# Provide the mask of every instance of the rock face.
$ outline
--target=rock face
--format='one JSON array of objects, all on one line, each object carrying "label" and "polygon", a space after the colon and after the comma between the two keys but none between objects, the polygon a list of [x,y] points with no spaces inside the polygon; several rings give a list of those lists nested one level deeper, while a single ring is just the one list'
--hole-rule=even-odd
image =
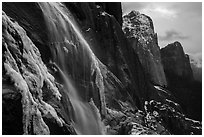
[{"label": "rock face", "polygon": [[[193,75],[192,70],[190,65],[189,56],[184,53],[183,48],[180,43],[176,41],[176,42],[169,44],[164,48],[161,49],[162,62],[164,66],[165,72],[166,73],[168,73],[169,72],[174,74],[175,75],[185,78],[189,80],[191,80],[193,79]],[[173,64],[175,65],[172,65]]]},{"label": "rock face", "polygon": [[[130,39],[126,33],[125,36],[121,28],[122,22],[122,12],[120,3],[3,3],[2,28],[2,55],[3,59],[2,88],[2,95],[3,134],[132,134],[136,135],[143,134],[201,134],[201,123],[186,118],[180,106],[176,103],[176,99],[171,93],[163,87],[166,83],[164,73],[157,71],[162,69],[156,35],[153,28],[153,24],[150,18],[144,15],[139,14],[136,18],[140,18],[138,22],[141,25],[137,31],[137,38]],[[145,43],[147,39],[152,44]]]},{"label": "rock face", "polygon": [[184,53],[183,49],[180,43],[176,41],[176,42],[169,44],[165,47],[161,49],[161,55],[165,73],[167,78],[168,84],[168,89],[172,91],[172,92],[178,100],[179,104],[181,104],[181,105],[188,116],[194,119],[201,120],[202,110],[202,106],[201,102],[202,98],[202,85],[201,83],[194,80],[193,76],[193,72],[191,68],[189,57],[188,55]]},{"label": "rock face", "polygon": [[121,3],[119,2],[105,2],[101,3],[100,2],[96,3],[96,4],[102,7],[104,11],[105,11],[109,14],[114,16],[118,23],[122,26],[122,21],[123,23],[122,18],[122,10]]},{"label": "rock face", "polygon": [[[145,98],[147,98],[147,91],[148,83],[146,79],[146,75],[144,73],[139,60],[136,53],[134,52],[132,47],[127,45],[129,44],[121,29],[120,25],[115,18],[116,14],[122,14],[122,11],[116,13],[116,12],[112,15],[109,14],[109,11],[106,12],[103,8],[103,4],[97,3],[94,6],[93,3],[73,3],[79,7],[84,7],[77,11],[72,12],[76,17],[79,11],[81,14],[85,15],[84,19],[79,19],[79,23],[82,26],[85,33],[86,40],[89,41],[91,48],[102,63],[107,66],[108,69],[120,80],[123,85],[123,90],[126,90],[131,97],[133,101],[134,106],[136,103],[139,108],[142,108]],[[65,5],[70,8],[69,2]],[[114,3],[113,3],[112,7],[115,6]]]},{"label": "rock face", "polygon": [[[70,134],[74,133],[74,131],[69,130],[68,122],[67,125],[62,118],[58,115],[56,110],[49,104],[44,101],[54,100],[56,101],[56,105],[60,104],[61,96],[60,92],[55,82],[55,78],[49,73],[47,68],[41,59],[41,56],[39,51],[32,42],[26,34],[25,30],[21,27],[15,22],[11,21],[11,19],[3,12],[2,18],[3,38],[2,36],[3,52],[3,92],[2,90],[3,98],[3,125],[5,125],[3,132],[5,134],[49,134],[54,131],[50,131],[49,126],[52,126],[56,128],[56,131],[59,128],[64,128],[64,131],[57,131],[62,132]],[[51,123],[46,123],[44,119],[48,119]],[[17,125],[14,124],[15,119],[17,119]],[[13,112],[9,115],[6,114],[14,111],[12,109],[16,110]],[[17,115],[14,113],[17,112]]]},{"label": "rock face", "polygon": [[151,82],[158,85],[165,86],[167,85],[166,79],[161,61],[160,53],[160,49],[158,45],[158,42],[157,35],[154,31],[153,21],[152,21],[150,17],[147,16],[136,11],[132,11],[127,15],[123,16],[123,30],[124,32],[135,52],[138,56],[143,68],[144,68],[146,74],[149,78]]},{"label": "rock face", "polygon": [[[51,56],[51,53],[49,48],[48,45],[45,45],[46,41],[48,41],[48,39],[46,29],[45,22],[43,22],[43,15],[41,10],[37,3],[32,3],[34,2],[28,3],[21,3],[17,2],[11,3],[6,3],[2,4],[2,8],[5,13],[7,13],[8,16],[13,18],[14,20],[18,22],[20,26],[24,29],[29,37],[32,41],[37,47],[40,51],[46,51],[46,54],[42,54],[42,60],[46,63],[48,62]],[[36,12],[33,12],[34,11]]]},{"label": "rock face", "polygon": [[185,117],[185,116],[179,108],[179,104],[169,100],[167,100],[166,104],[152,100],[148,102],[147,102],[145,106],[145,107],[147,111],[146,120],[149,127],[156,128],[158,132],[159,131],[160,134],[169,134],[167,133],[176,134],[180,134],[178,135],[187,134],[201,134],[202,130],[201,122],[195,121],[191,119]]},{"label": "rock face", "polygon": [[[61,52],[58,54],[59,50],[68,51],[69,60],[63,65],[66,65],[67,69],[72,76],[75,82],[79,83],[78,86],[86,91],[85,93],[80,93],[84,100],[89,101],[92,97],[101,114],[104,118],[106,111],[103,100],[105,96],[107,106],[116,109],[121,109],[121,106],[118,101],[126,101],[130,102],[130,109],[132,104],[136,109],[136,103],[140,108],[145,96],[144,96],[143,92],[145,82],[143,73],[140,67],[139,61],[136,60],[133,64],[129,59],[127,64],[124,58],[128,53],[132,49],[126,49],[126,46],[122,47],[122,44],[126,44],[126,40],[118,23],[113,16],[107,14],[101,9],[97,9],[97,6],[92,3],[76,3],[78,8],[81,4],[90,10],[82,11],[86,13],[91,10],[91,6],[95,6],[94,12],[96,12],[94,15],[90,14],[85,14],[96,20],[93,28],[89,29],[97,29],[93,31],[95,32],[89,34],[89,36],[95,35],[98,37],[94,37],[93,42],[98,42],[89,45],[95,45],[95,47],[91,47],[103,62],[107,64],[108,68],[113,71],[115,75],[106,68],[103,64],[98,61],[94,63],[100,64],[96,69],[96,73],[93,69],[93,77],[87,79],[81,78],[85,75],[89,78],[91,74],[92,70],[91,71],[88,69],[92,69],[91,64],[92,61],[88,59],[85,67],[86,67],[87,72],[80,68],[84,68],[83,63],[72,63],[73,61],[80,62],[82,56],[78,55],[78,59],[74,58],[74,54],[78,54],[72,49],[73,45],[77,45],[77,41],[72,37],[71,40],[74,42],[72,43],[68,41],[69,47],[67,47],[60,49],[50,46],[49,38],[53,37],[52,41],[59,40],[54,37],[46,34],[42,30],[49,31],[46,29],[42,29],[43,23],[47,29],[46,24],[43,19],[38,19],[44,16],[39,5],[35,3],[30,4],[26,3],[18,4],[20,3],[5,3],[3,7],[6,12],[14,19],[18,21],[19,23],[26,31],[23,36],[28,37],[37,45],[41,53],[48,53],[48,55],[42,56],[42,60],[46,63],[50,70],[50,73],[55,77],[57,82],[59,82],[58,86],[58,90],[61,89],[62,98],[60,103],[50,99],[50,92],[43,92],[43,98],[45,102],[56,108],[54,110],[58,112],[65,121],[68,126],[71,118],[68,113],[72,108],[70,103],[69,98],[63,90],[65,90],[59,85],[63,84],[62,79],[56,67],[49,64],[49,60],[52,60],[54,58],[59,59],[59,54],[62,58],[66,57],[67,59],[67,55],[62,55],[67,52]],[[52,126],[52,122],[48,119],[45,119],[41,121],[47,124],[45,124],[47,130],[46,134],[59,134],[59,132],[55,130],[51,130],[57,126]],[[39,13],[39,17],[35,17],[37,16],[31,12],[29,12],[27,8],[30,8],[37,11],[36,13]],[[31,134],[43,134],[39,132],[34,133],[29,131],[23,131],[20,133]],[[90,52],[86,53],[87,52],[83,53],[83,49],[78,49],[78,52],[83,54],[87,57]],[[101,53],[106,53],[110,56],[107,58],[98,51],[104,51]],[[83,23],[83,19],[80,14],[79,23]],[[61,134],[76,133],[67,131],[67,133],[61,131]],[[101,74],[104,80],[102,86],[100,79],[101,79]],[[123,48],[125,53],[120,53],[121,49],[119,48]],[[8,130],[4,128],[4,132],[10,134]],[[104,45],[99,41],[107,41]],[[143,85],[139,84],[134,84],[138,82],[144,83]],[[105,93],[99,92],[102,88]],[[88,17],[86,22],[91,22]],[[127,66],[131,63],[131,69]],[[112,50],[112,48],[118,49],[116,51]],[[64,130],[63,128],[59,127],[59,130]],[[100,18],[97,18],[98,14],[100,14]],[[130,56],[135,56],[133,52]],[[58,64],[61,68],[63,64]],[[110,23],[114,25],[105,25]],[[105,31],[100,29],[104,27]],[[116,52],[113,54],[108,52]],[[98,69],[100,70],[100,74],[98,73]],[[29,117],[25,119],[29,121]],[[34,129],[37,127],[32,127],[30,128]],[[32,29],[32,24],[35,24]],[[138,73],[134,72],[137,69]],[[105,17],[106,22],[103,21]],[[127,73],[132,74],[128,76]],[[116,74],[119,78],[119,79],[115,76]],[[116,56],[117,53],[120,56]],[[7,106],[6,102],[4,106]],[[107,36],[104,38],[105,34]],[[72,13],[75,15],[75,12]],[[74,36],[75,34],[71,34]],[[99,26],[102,25],[103,27]]]}]

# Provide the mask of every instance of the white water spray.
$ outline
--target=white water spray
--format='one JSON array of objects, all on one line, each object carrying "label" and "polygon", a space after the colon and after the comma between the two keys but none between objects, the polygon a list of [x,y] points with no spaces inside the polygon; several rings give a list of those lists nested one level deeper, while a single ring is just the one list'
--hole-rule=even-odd
[{"label": "white water spray", "polygon": [[[50,34],[50,44],[51,48],[53,56],[53,61],[56,62],[58,70],[60,74],[63,78],[67,92],[74,110],[74,115],[73,124],[75,129],[78,134],[103,134],[103,125],[99,114],[93,106],[89,103],[81,100],[78,94],[77,90],[72,82],[70,77],[69,77],[67,69],[65,65],[67,62],[66,58],[69,51],[75,50],[74,54],[76,54],[78,48],[82,49],[84,54],[91,60],[91,74],[96,73],[96,84],[100,90],[100,94],[105,94],[104,93],[103,77],[100,71],[98,61],[88,44],[77,27],[74,23],[70,13],[64,5],[60,3],[39,3],[40,6],[44,15],[47,27]],[[84,65],[86,65],[86,59],[82,57]],[[104,102],[101,110],[105,110]],[[101,102],[105,100],[102,95]],[[77,47],[82,46],[84,47]]]}]

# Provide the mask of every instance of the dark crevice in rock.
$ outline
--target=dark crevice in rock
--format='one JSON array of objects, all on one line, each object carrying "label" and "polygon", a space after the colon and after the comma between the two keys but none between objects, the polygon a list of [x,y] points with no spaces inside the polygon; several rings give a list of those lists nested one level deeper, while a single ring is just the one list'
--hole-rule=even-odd
[{"label": "dark crevice in rock", "polygon": [[[121,3],[109,2],[84,3],[76,2],[68,2],[63,5],[47,4],[54,17],[48,16],[44,12],[50,11],[46,8],[42,8],[44,4],[36,3],[3,3],[2,24],[3,24],[2,39],[2,77],[3,81],[2,96],[3,134],[50,134],[54,135],[65,134],[77,134],[76,125],[85,127],[93,122],[100,122],[96,124],[101,130],[105,128],[107,134],[127,134],[138,135],[151,134],[155,135],[160,134],[201,134],[201,122],[195,121],[186,117],[201,120],[201,114],[202,98],[200,90],[202,87],[201,83],[194,81],[192,72],[189,62],[189,57],[183,52],[183,48],[179,42],[175,42],[160,50],[158,43],[157,35],[154,31],[153,21],[149,16],[133,11],[122,18],[122,14]],[[79,123],[75,122],[79,117],[80,115],[83,122]],[[69,13],[70,22],[60,15],[67,16]],[[73,91],[77,92],[79,99],[73,95]],[[55,27],[57,28],[54,34],[50,34]],[[58,8],[62,13],[52,7]],[[94,116],[87,119],[89,115]],[[101,125],[101,120],[105,126]],[[65,10],[61,10],[62,6]],[[89,126],[87,129],[91,131]]]},{"label": "dark crevice in rock", "polygon": [[23,133],[23,126],[22,119],[23,115],[21,101],[21,95],[18,93],[16,93],[15,88],[10,85],[4,86],[7,84],[4,84],[2,91],[2,126],[3,124],[2,130],[2,134],[5,135],[22,135]]}]

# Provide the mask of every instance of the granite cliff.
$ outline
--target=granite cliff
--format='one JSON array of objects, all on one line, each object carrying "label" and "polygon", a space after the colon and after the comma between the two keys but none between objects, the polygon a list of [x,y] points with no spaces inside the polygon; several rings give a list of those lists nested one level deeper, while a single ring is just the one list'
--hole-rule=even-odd
[{"label": "granite cliff", "polygon": [[[133,134],[201,134],[201,122],[187,118],[182,106],[179,105],[177,97],[171,91],[166,88],[168,81],[165,76],[165,63],[163,69],[156,35],[151,18],[147,16],[134,11],[122,19],[121,3],[81,3],[73,2],[71,3],[3,3],[2,23],[2,102],[3,134]],[[129,29],[125,29],[129,24],[134,26]]]},{"label": "granite cliff", "polygon": [[[177,40],[176,42],[169,44],[165,47],[161,49],[161,56],[164,69],[167,79],[168,85],[168,89],[172,91],[172,92],[178,100],[179,104],[181,104],[183,109],[189,117],[197,120],[201,120],[202,110],[202,84],[201,82],[194,79],[194,74],[192,68],[191,62],[189,58],[189,55],[185,54],[182,45]],[[175,65],[170,65],[173,64]]]},{"label": "granite cliff", "polygon": [[162,86],[167,86],[166,78],[164,73],[163,66],[161,62],[160,49],[158,43],[157,35],[154,31],[153,21],[152,21],[150,17],[147,16],[136,11],[133,11],[123,17],[123,30],[126,36],[130,42],[135,52],[138,56],[143,68],[144,68],[146,74],[152,83]]}]

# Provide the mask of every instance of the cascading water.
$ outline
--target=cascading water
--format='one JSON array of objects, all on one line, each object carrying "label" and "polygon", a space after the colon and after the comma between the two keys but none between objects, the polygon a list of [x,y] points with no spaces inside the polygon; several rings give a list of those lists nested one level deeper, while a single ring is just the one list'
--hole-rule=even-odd
[{"label": "cascading water", "polygon": [[[73,78],[76,72],[75,69],[82,69],[82,74],[86,80],[86,72],[89,71],[91,76],[95,71],[96,77],[95,82],[100,92],[100,94],[104,94],[103,78],[99,68],[99,62],[90,48],[89,45],[83,37],[76,25],[68,9],[61,3],[38,3],[44,15],[48,30],[49,36],[49,43],[51,47],[53,59],[53,62],[55,62],[58,69],[59,73],[63,79],[65,84],[64,86],[67,90],[66,94],[69,98],[74,110],[73,115],[73,124],[77,134],[104,134],[104,130],[99,113],[96,109],[95,105],[92,105],[86,101],[83,100],[78,92],[80,92],[75,87],[72,80],[71,81],[70,72]],[[102,114],[105,109],[105,103],[101,103],[102,104],[101,108]],[[103,96],[100,97],[101,102],[105,100]],[[81,66],[78,65],[78,61],[82,62]],[[66,67],[70,65],[72,67]]]}]

